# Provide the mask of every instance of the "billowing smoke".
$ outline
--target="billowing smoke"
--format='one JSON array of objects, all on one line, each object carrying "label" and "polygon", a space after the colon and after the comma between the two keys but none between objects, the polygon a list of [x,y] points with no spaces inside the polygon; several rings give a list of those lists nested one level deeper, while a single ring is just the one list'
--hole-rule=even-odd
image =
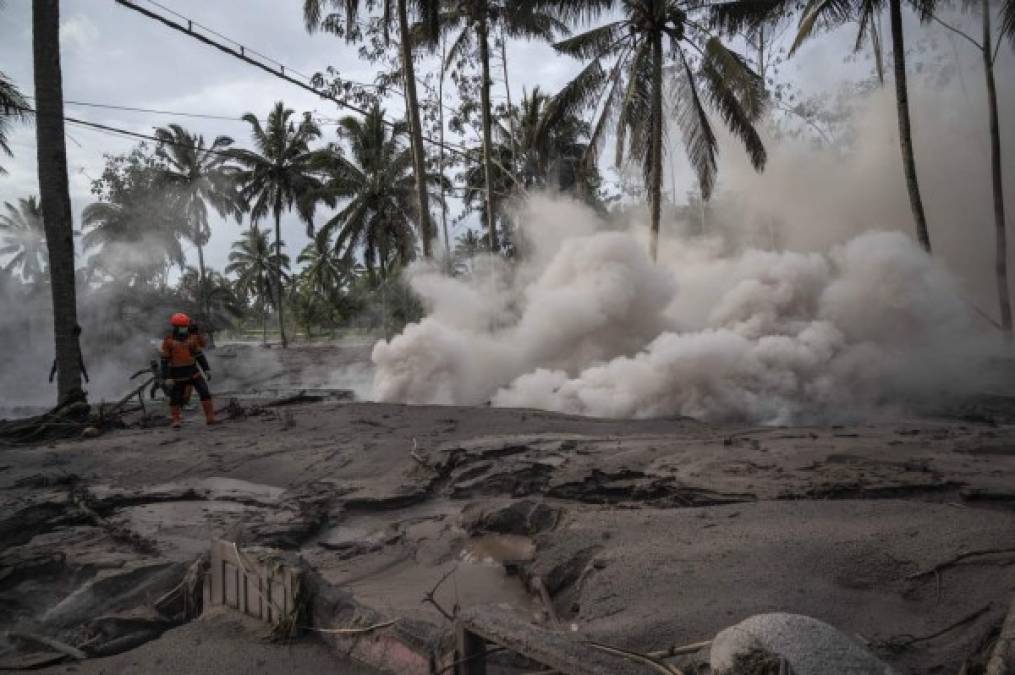
[{"label": "billowing smoke", "polygon": [[[731,145],[724,145],[721,187],[703,233],[688,225],[687,214],[675,211],[664,224],[659,264],[648,261],[644,213],[608,222],[585,208],[545,197],[532,198],[517,218],[525,245],[523,262],[511,269],[484,260],[469,278],[451,279],[419,267],[411,282],[429,310],[426,318],[373,350],[375,399],[388,401],[533,407],[595,416],[642,417],[682,414],[707,419],[734,419],[773,423],[842,419],[935,406],[996,384],[997,362],[1003,351],[998,330],[981,313],[996,315],[991,216],[983,101],[915,79],[917,150],[936,258],[926,255],[911,238],[912,221],[899,158],[894,106],[889,92],[875,91],[856,105],[845,147],[819,147],[802,140],[771,141],[772,156],[765,174],[754,175]],[[1006,89],[1000,105],[1010,111],[1015,95]]]},{"label": "billowing smoke", "polygon": [[661,263],[652,265],[638,236],[610,230],[584,207],[534,197],[522,218],[524,233],[536,252],[509,277],[507,270],[491,270],[468,279],[449,279],[431,271],[417,271],[413,284],[431,311],[426,318],[372,352],[376,368],[374,395],[378,400],[532,407],[594,416],[643,417],[683,414],[708,419],[746,419],[772,423],[844,417],[889,405],[920,403],[974,388],[979,382],[976,370],[992,353],[998,339],[984,330],[957,281],[901,232],[866,232],[824,254],[751,250],[717,256],[717,240],[671,242]]}]

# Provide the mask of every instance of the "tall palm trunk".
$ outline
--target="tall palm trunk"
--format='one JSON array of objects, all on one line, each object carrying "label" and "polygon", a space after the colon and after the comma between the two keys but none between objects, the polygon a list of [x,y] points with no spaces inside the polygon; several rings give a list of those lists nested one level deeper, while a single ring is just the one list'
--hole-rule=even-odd
[{"label": "tall palm trunk", "polygon": [[275,238],[276,260],[274,265],[276,288],[276,307],[278,314],[278,320],[280,332],[280,340],[283,349],[287,348],[287,342],[284,321],[282,276],[281,264],[282,258],[280,232],[280,218],[281,208],[275,209]]},{"label": "tall palm trunk", "polygon": [[445,157],[445,150],[444,145],[445,131],[443,97],[443,91],[446,72],[446,42],[442,36],[441,43],[441,62],[438,92],[439,136],[440,143],[439,152],[439,175],[441,187],[441,216],[444,242],[447,254],[449,270],[453,267],[452,250],[450,245],[447,222],[446,188],[444,179]]},{"label": "tall palm trunk", "polygon": [[406,114],[410,124],[411,146],[417,198],[417,204],[424,257],[428,258],[432,257],[432,244],[433,234],[429,210],[426,180],[426,167],[422,132],[417,94],[410,32],[407,13],[406,0],[398,0],[397,6],[400,35],[401,59],[405,83],[406,101]]},{"label": "tall palm trunk", "polygon": [[991,11],[989,0],[982,0],[983,26],[983,40],[982,47],[989,107],[991,151],[991,163],[996,242],[996,276],[1002,328],[1010,338],[1012,331],[1012,317],[1007,274],[1007,251],[1000,138],[997,99],[993,65],[991,26]]},{"label": "tall palm trunk", "polygon": [[653,35],[652,54],[652,68],[650,160],[650,207],[651,211],[650,256],[653,261],[657,260],[661,209],[662,169],[662,70],[663,64],[662,33],[658,31]]},{"label": "tall palm trunk", "polygon": [[908,99],[905,50],[901,6],[901,0],[889,0],[890,12],[897,110],[901,151],[906,182],[917,232],[917,237],[922,247],[930,254],[931,244],[918,181],[913,147]]},{"label": "tall palm trunk", "polygon": [[65,145],[59,33],[59,0],[33,0],[33,42],[38,170],[42,210],[48,250],[52,298],[59,406],[86,400],[81,381],[79,340],[75,332],[77,321],[73,230]]},{"label": "tall palm trunk", "polygon": [[490,91],[491,85],[488,28],[485,3],[480,9],[479,23],[477,29],[482,69],[481,103],[482,111],[483,143],[483,155],[486,197],[486,214],[489,248],[491,253],[496,253],[499,248],[497,239],[493,182],[492,141],[492,129]]},{"label": "tall palm trunk", "polygon": [[871,22],[870,33],[871,35],[872,49],[875,61],[876,71],[880,87],[884,87],[884,73],[883,52],[881,42],[881,12],[879,8]]},{"label": "tall palm trunk", "polygon": [[517,180],[517,171],[518,151],[515,118],[513,108],[509,79],[507,54],[506,47],[507,36],[502,30],[501,39],[501,58],[508,113],[508,117],[511,149],[511,160],[510,167],[516,182]]},{"label": "tall palm trunk", "polygon": [[[214,331],[212,330],[210,304],[208,293],[206,278],[206,270],[203,252],[203,246],[200,244],[196,244],[198,256],[199,286],[199,295],[198,299],[201,310],[204,315],[202,319],[205,323],[205,331],[209,341],[209,347],[214,349]],[[198,231],[196,241],[200,241],[200,234]]]}]

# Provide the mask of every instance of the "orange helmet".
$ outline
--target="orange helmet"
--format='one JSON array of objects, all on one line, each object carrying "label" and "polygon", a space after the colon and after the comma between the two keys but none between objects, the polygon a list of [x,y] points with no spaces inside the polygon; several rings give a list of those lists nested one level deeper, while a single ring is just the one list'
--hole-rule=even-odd
[{"label": "orange helmet", "polygon": [[170,321],[171,325],[175,327],[188,327],[191,322],[190,318],[184,313],[176,313],[172,315]]}]

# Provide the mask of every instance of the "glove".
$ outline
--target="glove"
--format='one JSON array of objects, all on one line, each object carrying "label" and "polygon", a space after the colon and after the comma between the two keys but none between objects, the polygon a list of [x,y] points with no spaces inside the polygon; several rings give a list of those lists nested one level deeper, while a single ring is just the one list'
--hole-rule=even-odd
[{"label": "glove", "polygon": [[212,376],[211,371],[207,370],[204,372],[206,381],[210,382],[212,380]]}]

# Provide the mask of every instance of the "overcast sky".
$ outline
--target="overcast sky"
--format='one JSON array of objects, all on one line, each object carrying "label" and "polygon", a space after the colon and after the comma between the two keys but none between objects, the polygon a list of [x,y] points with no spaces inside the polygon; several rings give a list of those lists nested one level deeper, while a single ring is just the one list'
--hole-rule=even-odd
[{"label": "overcast sky", "polygon": [[[66,115],[146,133],[174,121],[209,138],[224,133],[245,146],[250,128],[237,118],[249,111],[264,116],[275,101],[284,100],[288,107],[330,118],[344,114],[335,105],[168,28],[110,0],[62,0],[61,37],[65,100],[235,117],[236,121],[185,118],[67,105]],[[302,22],[302,0],[161,0],[162,4],[308,75],[333,65],[348,79],[372,82],[375,67],[359,60],[355,48],[328,34],[307,35]],[[127,152],[137,140],[69,125],[67,146],[75,220],[91,198],[89,183],[102,172],[102,154]],[[518,99],[523,87],[556,91],[576,73],[579,64],[556,54],[549,45],[538,43],[512,43],[508,51],[513,95]],[[32,95],[31,0],[8,0],[0,15],[0,68],[28,95]],[[27,125],[16,128],[11,136],[15,158],[0,158],[10,175],[0,178],[0,202],[38,193],[34,129]],[[802,83],[828,83],[830,69],[842,71],[844,46],[850,35],[842,39],[815,41],[790,67]],[[221,270],[232,242],[239,238],[242,228],[232,221],[215,224],[207,255],[208,265]],[[293,257],[306,242],[304,228],[290,214],[283,222],[283,236]],[[325,140],[334,139],[334,126],[324,126]],[[403,111],[393,104],[389,112],[400,116]],[[498,77],[496,96],[503,95]]]}]

